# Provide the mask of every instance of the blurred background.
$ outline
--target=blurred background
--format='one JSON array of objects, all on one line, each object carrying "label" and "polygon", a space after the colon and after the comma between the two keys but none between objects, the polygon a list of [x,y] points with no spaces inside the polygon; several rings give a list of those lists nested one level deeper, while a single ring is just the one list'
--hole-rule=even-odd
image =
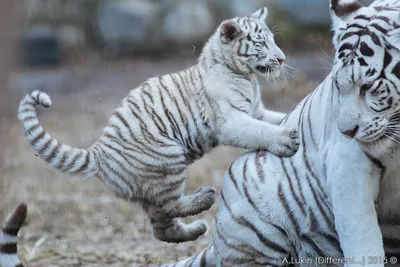
[{"label": "blurred background", "polygon": [[[267,107],[285,112],[289,111],[323,80],[330,69],[332,53],[328,0],[26,0],[0,1],[0,162],[0,218],[2,218],[20,201],[28,202],[28,220],[21,232],[20,254],[30,266],[146,266],[180,259],[204,248],[210,242],[212,231],[195,241],[177,245],[161,243],[153,238],[148,220],[138,206],[116,199],[98,180],[82,181],[71,179],[57,173],[36,156],[22,136],[16,116],[18,101],[26,94],[37,88],[44,90],[52,97],[53,106],[49,110],[38,109],[38,115],[45,129],[61,141],[74,146],[87,147],[98,137],[113,111],[128,92],[148,78],[180,70],[195,63],[204,43],[222,20],[236,16],[248,15],[264,5],[269,7],[268,25],[275,33],[276,41],[286,54],[291,71],[285,82],[269,84],[262,83],[264,100]],[[191,166],[186,188],[189,193],[201,185],[220,187],[224,171],[243,150],[225,147],[220,147]],[[190,219],[201,218],[207,220],[211,228],[218,203],[210,210]]]}]

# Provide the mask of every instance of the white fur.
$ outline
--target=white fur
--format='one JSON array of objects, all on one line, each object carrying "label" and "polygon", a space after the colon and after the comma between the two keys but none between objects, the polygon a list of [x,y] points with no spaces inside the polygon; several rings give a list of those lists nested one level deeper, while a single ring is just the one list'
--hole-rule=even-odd
[{"label": "white fur", "polygon": [[15,243],[17,242],[17,237],[15,236],[11,236],[2,232],[0,232],[0,244]]},{"label": "white fur", "polygon": [[18,255],[12,254],[6,254],[0,253],[0,266],[5,267],[13,267],[19,264],[20,264],[20,260],[18,257]]}]

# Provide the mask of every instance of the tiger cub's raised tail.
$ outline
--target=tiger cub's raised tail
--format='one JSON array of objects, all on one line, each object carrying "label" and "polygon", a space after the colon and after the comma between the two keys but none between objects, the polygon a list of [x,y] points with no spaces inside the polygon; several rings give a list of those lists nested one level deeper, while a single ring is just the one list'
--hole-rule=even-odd
[{"label": "tiger cub's raised tail", "polygon": [[161,267],[215,267],[216,265],[216,260],[215,258],[213,246],[212,245],[207,248],[201,252],[193,256],[192,257],[178,262],[161,265]]},{"label": "tiger cub's raised tail", "polygon": [[31,94],[26,95],[20,102],[18,112],[18,118],[21,124],[22,129],[26,138],[37,154],[51,166],[62,172],[67,173],[76,174],[86,178],[93,177],[98,171],[96,158],[92,149],[84,149],[74,148],[61,143],[46,132],[40,124],[37,116],[35,106],[40,105],[46,108],[51,107],[51,99],[47,94],[38,90],[34,90]]},{"label": "tiger cub's raised tail", "polygon": [[0,266],[5,267],[24,267],[20,260],[17,254],[17,235],[20,229],[26,218],[27,214],[27,207],[26,203],[22,202],[9,214],[3,224],[2,229],[0,233]]}]

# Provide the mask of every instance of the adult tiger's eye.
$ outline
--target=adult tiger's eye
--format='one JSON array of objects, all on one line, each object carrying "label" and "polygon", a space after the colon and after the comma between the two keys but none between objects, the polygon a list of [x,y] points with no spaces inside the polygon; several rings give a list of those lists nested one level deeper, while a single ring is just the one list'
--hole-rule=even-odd
[{"label": "adult tiger's eye", "polygon": [[265,46],[266,43],[264,42],[260,42],[261,47],[262,46]]}]

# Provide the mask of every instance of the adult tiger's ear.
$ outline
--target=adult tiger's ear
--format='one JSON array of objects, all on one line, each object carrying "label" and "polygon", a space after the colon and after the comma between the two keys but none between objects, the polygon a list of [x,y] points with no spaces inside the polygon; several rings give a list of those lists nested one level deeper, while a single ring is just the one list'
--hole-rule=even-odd
[{"label": "adult tiger's ear", "polygon": [[333,42],[336,48],[337,44],[337,35],[341,26],[345,25],[348,17],[356,12],[361,8],[364,7],[361,3],[356,0],[330,0],[330,9],[332,24],[332,29],[334,33],[334,37]]},{"label": "adult tiger's ear", "polygon": [[241,33],[242,32],[241,28],[239,24],[232,20],[228,20],[228,21],[223,22],[220,27],[220,37],[223,43],[230,43],[236,39]]},{"label": "adult tiger's ear", "polygon": [[389,44],[393,47],[400,51],[400,28],[398,28],[393,30],[392,30],[387,33],[387,35],[386,39]]},{"label": "adult tiger's ear", "polygon": [[252,13],[252,16],[264,22],[266,22],[268,14],[268,10],[267,7],[263,7],[256,11],[257,12]]}]

